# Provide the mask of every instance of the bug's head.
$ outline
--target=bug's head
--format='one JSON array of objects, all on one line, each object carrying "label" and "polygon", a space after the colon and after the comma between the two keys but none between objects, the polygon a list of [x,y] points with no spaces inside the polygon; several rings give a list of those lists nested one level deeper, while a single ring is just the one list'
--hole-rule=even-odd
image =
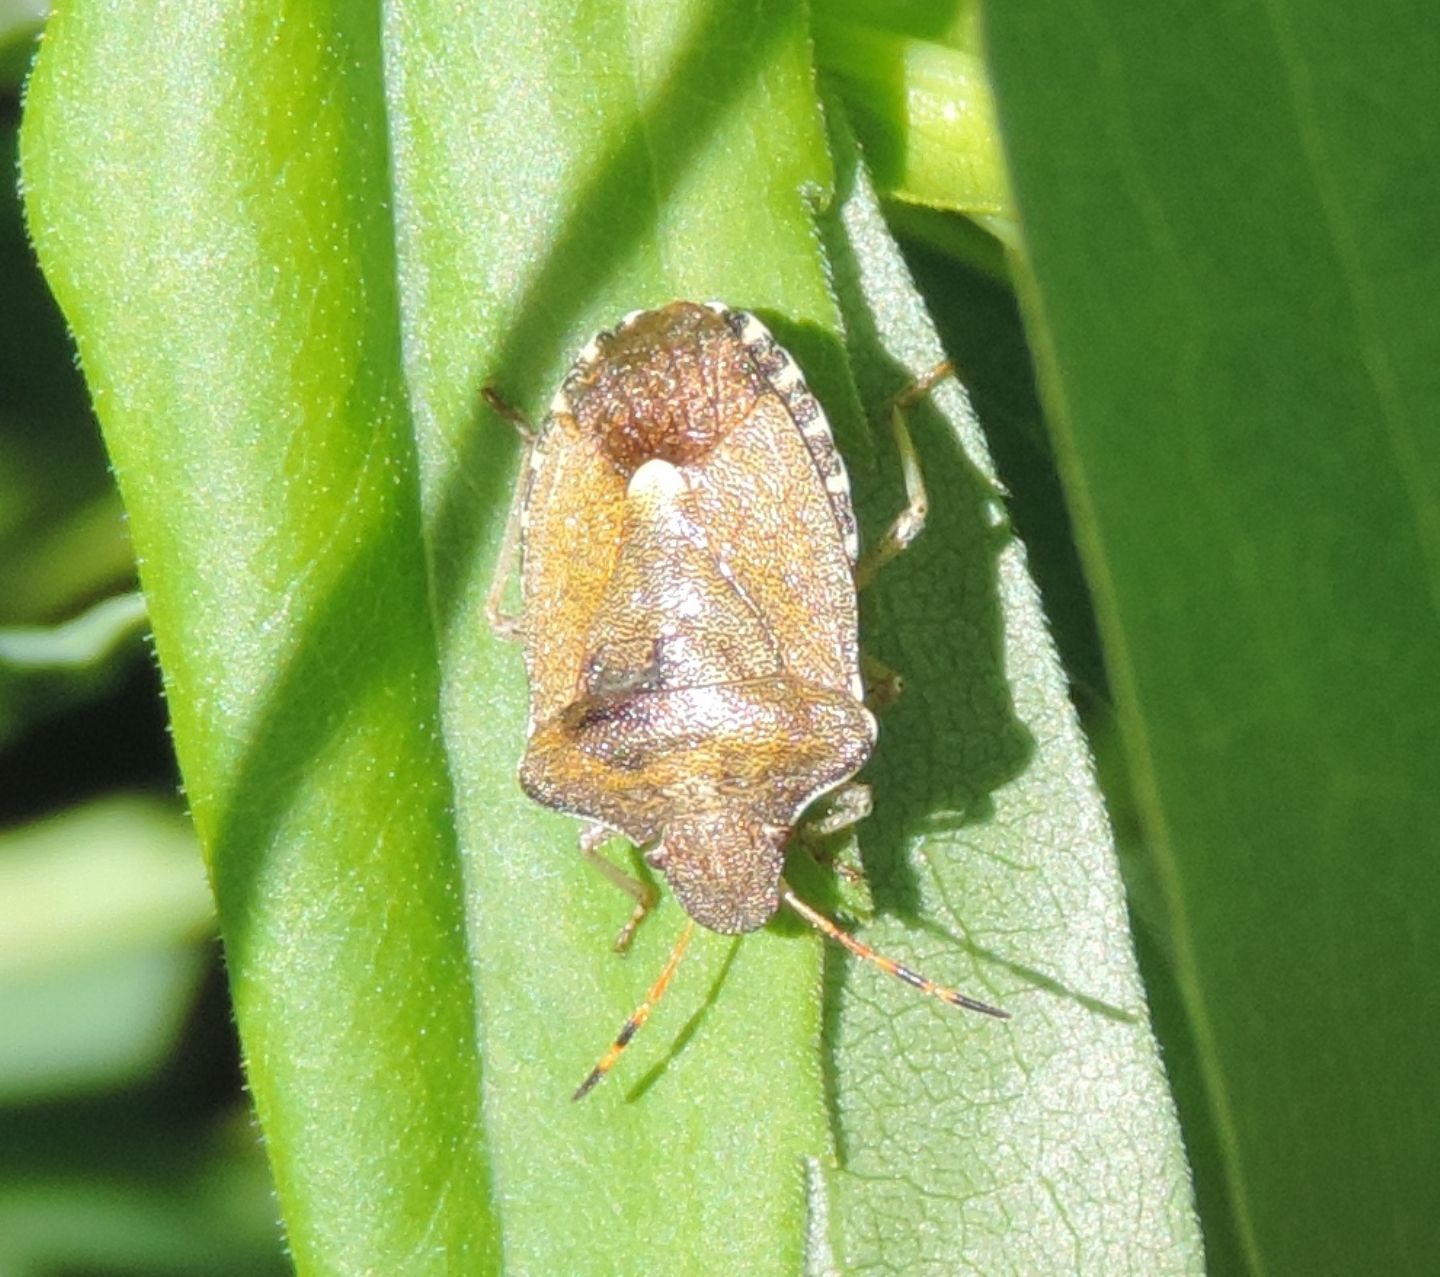
[{"label": "bug's head", "polygon": [[681,905],[692,918],[710,930],[727,934],[749,932],[766,924],[779,908],[779,882],[783,865],[786,830],[722,811],[712,811],[677,817],[666,825],[662,842],[648,857],[650,864],[664,872]]}]

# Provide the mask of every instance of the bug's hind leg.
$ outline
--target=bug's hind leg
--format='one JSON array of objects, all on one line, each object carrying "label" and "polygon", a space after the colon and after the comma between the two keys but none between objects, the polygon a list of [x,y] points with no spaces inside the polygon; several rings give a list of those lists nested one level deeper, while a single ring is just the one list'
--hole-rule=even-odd
[{"label": "bug's hind leg", "polygon": [[900,699],[904,691],[904,678],[899,672],[877,658],[861,652],[861,671],[865,686],[865,705],[874,713],[881,713]]},{"label": "bug's hind leg", "polygon": [[520,526],[527,473],[537,433],[529,421],[491,386],[484,386],[481,393],[490,409],[514,426],[522,441],[522,455],[501,544],[486,601],[486,616],[492,631],[500,638],[513,641],[520,637],[520,616],[504,611],[503,602],[505,591],[514,570],[520,543]]},{"label": "bug's hind leg", "polygon": [[804,824],[803,829],[807,836],[819,838],[827,837],[848,828],[869,816],[873,809],[873,798],[870,785],[853,781],[842,786],[831,794],[828,807],[819,817]]},{"label": "bug's hind leg", "polygon": [[616,952],[623,954],[628,951],[638,926],[658,902],[658,893],[654,887],[620,868],[601,853],[599,849],[605,842],[615,836],[614,831],[603,825],[589,824],[581,830],[578,841],[581,856],[613,885],[623,891],[635,901],[635,908],[630,918],[617,934],[613,947]]},{"label": "bug's hind leg", "polygon": [[892,436],[900,457],[907,502],[885,533],[865,555],[857,567],[855,575],[857,589],[868,585],[883,566],[908,547],[923,530],[928,514],[929,502],[922,471],[908,425],[908,413],[941,382],[953,374],[953,367],[948,360],[939,363],[896,397],[891,406],[890,419]]}]

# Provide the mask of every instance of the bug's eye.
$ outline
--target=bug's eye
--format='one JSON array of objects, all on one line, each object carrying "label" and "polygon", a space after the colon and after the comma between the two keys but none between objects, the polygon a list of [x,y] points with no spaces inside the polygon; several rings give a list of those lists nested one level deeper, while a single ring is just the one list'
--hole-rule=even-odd
[{"label": "bug's eye", "polygon": [[645,853],[644,858],[647,864],[652,868],[663,871],[667,863],[667,858],[663,844]]}]

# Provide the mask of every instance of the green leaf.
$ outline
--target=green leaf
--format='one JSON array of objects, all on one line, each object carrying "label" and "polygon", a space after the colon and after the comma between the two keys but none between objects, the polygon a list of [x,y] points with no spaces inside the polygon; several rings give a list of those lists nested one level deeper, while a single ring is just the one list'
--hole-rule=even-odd
[{"label": "green leaf", "polygon": [[172,1047],[208,956],[197,942],[213,931],[213,910],[194,837],[177,811],[151,800],[115,797],[71,809],[62,816],[0,834],[0,1020],[7,1028],[0,1046],[0,1102],[14,1103],[131,1081],[151,1070]]},{"label": "green leaf", "polygon": [[[876,653],[906,676],[906,697],[887,715],[872,776],[882,800],[860,839],[880,915],[865,938],[947,975],[957,949],[972,954],[977,974],[958,977],[1013,1013],[1004,1033],[976,1020],[935,1015],[890,984],[876,988],[870,974],[832,963],[831,987],[840,986],[831,1022],[836,1136],[844,1169],[834,1180],[848,1269],[888,1265],[901,1272],[1055,1271],[1153,1274],[1201,1271],[1202,1261],[1183,1154],[1134,963],[1110,834],[1089,759],[978,422],[958,386],[935,393],[949,420],[928,413],[921,445],[933,502],[925,536],[886,573],[869,620]],[[865,401],[881,405],[942,353],[862,177],[858,174],[827,238],[851,338],[850,352]]]},{"label": "green leaf", "polygon": [[1432,6],[1407,2],[1376,11],[1294,0],[1177,10],[1103,0],[1089,5],[992,5],[986,15],[1000,114],[1033,272],[1029,319],[1096,603],[1144,827],[1170,917],[1163,941],[1187,1007],[1194,1057],[1178,1034],[1175,1056],[1204,1086],[1185,1112],[1209,1223],[1228,1199],[1239,1253],[1226,1268],[1263,1272],[1426,1272],[1440,1248],[1433,1101],[1440,1063],[1440,886],[1436,867],[1440,598],[1440,341],[1437,337],[1440,135],[1433,106],[1437,40]]},{"label": "green leaf", "polygon": [[1067,700],[972,422],[946,390],[960,433],[925,413],[935,529],[866,606],[871,635],[912,681],[874,768],[880,808],[864,841],[880,916],[864,934],[958,984],[993,989],[1017,1016],[1010,1026],[960,1017],[832,954],[794,923],[735,940],[702,933],[663,1004],[606,1085],[580,1106],[567,1098],[655,977],[681,922],[667,898],[622,962],[607,947],[629,904],[578,861],[574,823],[529,804],[514,785],[525,703],[520,655],[488,632],[483,603],[518,452],[509,427],[477,407],[486,381],[535,416],[585,340],[629,310],[688,295],[757,309],[796,354],[835,422],[870,530],[897,505],[888,445],[872,448],[851,368],[875,411],[937,353],[845,141],[838,204],[800,5],[596,4],[583,11],[397,0],[379,21],[352,8],[252,3],[139,14],[118,0],[77,0],[52,26],[31,92],[24,151],[31,223],[49,275],[74,326],[133,525],[189,794],[214,875],[247,1061],[297,1262],[304,1271],[497,1271],[568,1272],[774,1272],[860,1266],[888,1253],[942,1270],[1093,1253],[1145,1273],[1195,1267],[1184,1167],[1134,975],[1104,824]]},{"label": "green leaf", "polygon": [[928,207],[966,213],[1009,243],[1014,239],[1013,215],[996,128],[989,79],[979,53],[837,19],[818,24],[816,53],[821,65],[839,77],[882,190],[898,199]]},{"label": "green leaf", "polygon": [[73,326],[130,518],[195,824],[211,866],[248,1068],[298,1264],[311,1271],[423,1271],[455,1264],[482,1271],[497,1247],[478,1101],[480,1063],[446,760],[437,739],[438,671],[422,544],[415,455],[401,374],[378,20],[350,6],[237,4],[207,9],[81,2],[55,15],[31,87],[22,145],[30,224],[50,281]]},{"label": "green leaf", "polygon": [[593,333],[630,310],[680,297],[717,297],[778,316],[816,379],[843,380],[836,313],[827,293],[806,192],[822,199],[831,179],[812,91],[801,8],[647,4],[578,18],[544,5],[495,7],[480,14],[417,0],[394,7],[390,29],[401,283],[445,663],[445,726],[470,885],[486,1049],[486,1112],[508,1264],[533,1272],[624,1272],[650,1251],[678,1271],[795,1272],[806,1236],[805,1163],[828,1154],[819,1063],[818,944],[774,928],[744,941],[702,934],[661,1010],[606,1087],[578,1107],[566,1100],[656,976],[680,923],[672,900],[649,919],[625,962],[607,951],[629,904],[577,860],[574,822],[539,810],[519,793],[513,773],[525,732],[520,653],[490,636],[483,597],[514,474],[514,431],[490,414],[476,422],[477,386],[492,379],[510,400],[538,418],[568,364]]},{"label": "green leaf", "polygon": [[[0,508],[0,625],[38,626],[74,616],[100,596],[134,587],[133,555],[83,381],[75,367],[63,321],[41,275],[25,231],[18,189],[0,181],[0,275],[5,301],[0,307]],[[0,98],[0,172],[13,173],[17,165],[18,121],[6,119]]]}]

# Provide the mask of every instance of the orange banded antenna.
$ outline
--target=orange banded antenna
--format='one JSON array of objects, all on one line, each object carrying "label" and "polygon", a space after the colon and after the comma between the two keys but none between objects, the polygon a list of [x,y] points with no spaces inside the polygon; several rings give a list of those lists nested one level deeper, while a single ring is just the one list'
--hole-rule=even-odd
[{"label": "orange banded antenna", "polygon": [[797,896],[782,879],[780,894],[781,900],[794,912],[812,926],[859,958],[872,963],[904,983],[951,1005],[1001,1019],[1009,1019],[1009,1013],[938,984],[903,964],[879,953],[859,940]]},{"label": "orange banded antenna", "polygon": [[573,1102],[585,1097],[610,1071],[635,1035],[644,1024],[667,989],[691,940],[696,924],[692,919],[687,924],[673,948],[664,968],[640,1005],[627,1019],[612,1044],[583,1082],[571,1096]]}]

